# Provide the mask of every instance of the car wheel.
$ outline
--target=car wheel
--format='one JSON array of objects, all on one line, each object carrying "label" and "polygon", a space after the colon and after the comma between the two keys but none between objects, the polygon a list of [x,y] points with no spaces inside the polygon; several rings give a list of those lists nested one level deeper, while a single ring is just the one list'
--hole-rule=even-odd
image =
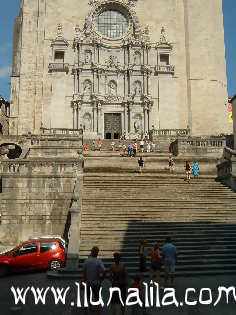
[{"label": "car wheel", "polygon": [[52,260],[51,260],[49,264],[49,268],[51,271],[55,271],[61,268],[62,266],[62,262],[60,260],[54,259]]},{"label": "car wheel", "polygon": [[9,273],[9,269],[7,265],[3,264],[1,265],[0,266],[0,277],[5,276]]}]

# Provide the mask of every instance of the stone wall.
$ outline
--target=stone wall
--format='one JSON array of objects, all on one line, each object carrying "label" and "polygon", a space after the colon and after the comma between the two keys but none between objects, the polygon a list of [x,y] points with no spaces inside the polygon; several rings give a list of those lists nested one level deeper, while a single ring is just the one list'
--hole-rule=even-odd
[{"label": "stone wall", "polygon": [[228,148],[224,148],[224,151],[221,159],[217,166],[217,174],[218,180],[219,180],[224,184],[229,187],[236,192],[236,151]]},{"label": "stone wall", "polygon": [[78,175],[83,174],[83,163],[78,154],[82,146],[82,134],[79,130],[77,135],[70,135],[66,132],[67,135],[58,135],[54,132],[50,135],[43,134],[39,135],[11,136],[6,136],[1,139],[0,145],[8,147],[15,145],[22,148],[22,153],[21,158],[9,159],[6,156],[0,160],[1,197],[1,206],[0,213],[1,217],[0,234],[0,240],[3,245],[15,244],[25,240],[32,236],[55,235],[63,235],[70,207],[72,202],[75,183],[78,185]]},{"label": "stone wall", "polygon": [[233,124],[233,128],[234,140],[234,149],[236,149],[236,94],[232,99],[231,101],[232,107]]},{"label": "stone wall", "polygon": [[26,240],[31,236],[54,235],[56,234],[63,235],[68,212],[72,197],[76,175],[75,169],[77,160],[70,161],[61,159],[60,161],[40,159],[33,161],[27,161],[18,159],[13,161],[1,161],[2,173],[1,215],[0,238],[3,243],[16,243],[20,241]]}]

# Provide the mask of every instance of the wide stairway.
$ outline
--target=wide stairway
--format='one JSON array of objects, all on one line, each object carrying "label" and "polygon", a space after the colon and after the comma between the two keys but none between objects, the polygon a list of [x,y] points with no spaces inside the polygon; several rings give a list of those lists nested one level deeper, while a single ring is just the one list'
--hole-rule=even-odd
[{"label": "wide stairway", "polygon": [[236,259],[236,196],[232,191],[216,181],[213,175],[203,175],[198,179],[192,179],[190,184],[184,181],[184,175],[170,174],[166,171],[166,174],[155,174],[149,173],[145,174],[131,173],[124,174],[96,173],[87,173],[84,178],[80,257],[85,259],[89,254],[92,246],[99,246],[100,250],[99,256],[109,268],[114,251],[122,252],[122,260],[125,264],[130,275],[136,274],[139,268],[138,248],[140,239],[146,239],[149,247],[156,241],[162,246],[167,235],[171,236],[180,253],[176,270],[176,275],[189,275],[231,273],[235,273]]}]

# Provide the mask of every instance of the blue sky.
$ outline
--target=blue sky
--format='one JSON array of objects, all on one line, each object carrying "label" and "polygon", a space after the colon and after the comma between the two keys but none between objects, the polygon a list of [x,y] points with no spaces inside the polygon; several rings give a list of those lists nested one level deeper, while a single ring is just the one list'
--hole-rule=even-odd
[{"label": "blue sky", "polygon": [[[0,50],[0,95],[5,98],[9,99],[10,87],[9,83],[10,81],[10,72],[12,56],[12,48],[13,26],[14,19],[18,14],[19,8],[19,4],[20,0],[1,0],[0,8],[2,13],[0,21],[0,37],[1,41]],[[227,69],[228,87],[228,93],[230,97],[236,94],[236,59],[234,56],[236,52],[236,43],[235,28],[236,4],[236,0],[223,0],[224,22],[225,32],[226,54]],[[210,1],[215,1],[213,0],[207,0]]]}]

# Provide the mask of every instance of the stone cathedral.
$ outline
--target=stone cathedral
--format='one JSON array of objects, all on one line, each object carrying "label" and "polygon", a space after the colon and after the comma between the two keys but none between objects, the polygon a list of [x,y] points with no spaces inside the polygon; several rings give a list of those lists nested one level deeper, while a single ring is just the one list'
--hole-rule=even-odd
[{"label": "stone cathedral", "polygon": [[11,107],[10,134],[19,135],[28,133],[39,134],[41,128],[83,129],[85,138],[117,139],[123,133],[133,136],[138,132],[147,132],[153,129],[189,129],[192,135],[217,135],[231,132],[232,126],[228,121],[227,108],[227,90],[222,6],[222,0],[207,1],[202,0],[41,0],[20,0],[20,12],[15,22],[13,60],[11,90]]}]

